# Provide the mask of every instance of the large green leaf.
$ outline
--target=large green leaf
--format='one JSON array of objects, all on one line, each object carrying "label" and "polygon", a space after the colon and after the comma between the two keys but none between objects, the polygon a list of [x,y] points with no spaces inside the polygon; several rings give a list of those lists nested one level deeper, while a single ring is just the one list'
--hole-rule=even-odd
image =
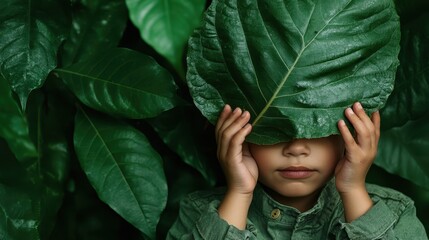
[{"label": "large green leaf", "polygon": [[45,80],[50,71],[56,67],[57,50],[63,38],[62,34],[66,28],[66,15],[64,11],[63,1],[59,0],[3,0],[0,6],[0,71],[9,82],[14,90],[18,95],[23,109],[25,109],[27,98],[31,91],[41,86]]},{"label": "large green leaf", "polygon": [[77,113],[74,140],[75,149],[82,167],[88,178],[101,200],[107,203],[110,207],[150,238],[154,238],[156,226],[159,220],[160,215],[166,205],[167,195],[167,187],[163,169],[163,163],[161,158],[155,150],[153,150],[145,136],[140,132],[128,125],[119,121],[93,114],[82,109]]},{"label": "large green leaf", "polygon": [[214,139],[212,130],[207,137],[207,124],[195,108],[185,107],[178,107],[165,112],[154,118],[147,120],[167,145],[180,156],[183,161],[193,167],[200,172],[207,182],[214,186],[216,181],[214,165],[217,163],[215,150],[216,146],[214,142],[209,140]]},{"label": "large green leaf", "polygon": [[388,129],[405,124],[408,120],[414,120],[418,119],[429,111],[429,43],[429,9],[425,14],[421,15],[401,26],[402,39],[401,40],[401,50],[399,56],[401,64],[398,69],[394,90],[387,102],[385,107],[381,111],[383,122],[382,129]]},{"label": "large green leaf", "polygon": [[29,179],[27,173],[22,166],[9,150],[6,144],[7,143],[0,138],[0,151],[1,155],[0,168],[0,239],[15,240],[39,240],[38,227],[39,223],[37,201],[40,196],[38,190]]},{"label": "large green leaf", "polygon": [[429,190],[429,158],[427,152],[429,148],[429,113],[415,121],[408,121],[405,125],[387,130],[382,132],[380,140],[378,154],[375,163],[390,172],[401,176],[412,181],[417,184]]},{"label": "large green leaf", "polygon": [[[3,141],[0,142],[1,159],[0,164],[0,239],[48,239],[51,231],[55,224],[56,214],[62,202],[63,189],[67,171],[67,165],[70,155],[64,133],[64,127],[59,128],[71,119],[66,120],[67,114],[57,115],[58,111],[66,110],[63,105],[58,105],[62,102],[56,99],[48,103],[43,99],[43,95],[38,91],[29,98],[27,112],[30,130],[30,135],[36,144],[38,152],[37,157],[25,157],[25,164],[19,163],[5,147]],[[16,108],[19,112],[19,108],[15,102]],[[6,89],[1,86],[1,90]],[[28,135],[28,126],[26,126],[27,131]]]},{"label": "large green leaf", "polygon": [[28,124],[26,118],[22,112],[18,104],[14,99],[12,91],[3,75],[0,73],[0,137],[6,140],[10,148],[15,155],[18,160],[22,161],[26,161],[26,159],[37,156],[36,148],[31,140],[29,136]]},{"label": "large green leaf", "polygon": [[83,103],[92,108],[108,113],[129,118],[146,118],[156,116],[162,112],[173,108],[179,101],[176,93],[177,87],[170,73],[155,62],[155,60],[148,56],[128,49],[116,48],[118,49],[110,49],[103,54],[99,54],[68,67],[55,70],[65,81],[68,86],[73,92]]},{"label": "large green leaf", "polygon": [[287,0],[267,1],[257,0],[237,1],[215,0],[209,8],[205,17],[204,25],[191,37],[188,64],[189,68],[187,80],[196,105],[213,124],[216,120],[220,111],[226,103],[249,110],[252,118],[253,131],[247,140],[261,144],[270,144],[295,138],[315,138],[338,133],[336,122],[343,116],[344,109],[359,100],[370,113],[382,107],[393,89],[393,83],[398,63],[399,42],[400,38],[399,21],[392,1],[388,0],[372,2],[364,1],[311,1]]},{"label": "large green leaf", "polygon": [[162,1],[156,0],[126,0],[126,2],[131,20],[140,31],[141,37],[159,53],[167,59],[179,72],[182,67],[183,55],[184,49],[188,39],[192,31],[200,22],[205,5],[206,0],[189,0],[185,1],[169,0]]},{"label": "large green leaf", "polygon": [[67,66],[71,64],[84,59],[99,52],[116,46],[121,38],[128,18],[127,8],[124,1],[110,0],[83,0],[76,2],[73,6],[73,16],[72,29],[70,34],[64,45],[64,52],[62,65]]},{"label": "large green leaf", "polygon": [[68,129],[72,129],[73,116],[69,106],[59,97],[51,93],[46,95],[36,90],[30,97],[28,103],[27,115],[30,123],[30,133],[32,137],[37,144],[37,148],[39,153],[37,158],[33,158],[31,166],[26,169],[29,177],[35,185],[34,188],[39,189],[40,199],[33,198],[33,204],[38,206],[38,218],[40,222],[38,229],[42,239],[48,239],[56,222],[56,215],[62,203],[64,191],[64,187],[68,174],[70,155],[69,146],[66,133]]}]

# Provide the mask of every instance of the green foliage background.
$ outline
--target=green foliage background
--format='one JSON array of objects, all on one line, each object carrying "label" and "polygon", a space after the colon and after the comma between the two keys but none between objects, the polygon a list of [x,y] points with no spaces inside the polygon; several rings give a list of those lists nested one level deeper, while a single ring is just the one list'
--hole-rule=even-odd
[{"label": "green foliage background", "polygon": [[[189,192],[223,184],[223,178],[216,159],[213,128],[194,106],[185,82],[186,43],[193,29],[198,26],[204,10],[210,2],[199,0],[178,1],[136,0],[119,1],[115,0],[3,0],[0,6],[0,239],[163,239],[176,216],[180,199]],[[370,171],[368,181],[397,189],[411,196],[416,202],[419,216],[429,231],[428,205],[429,199],[429,161],[426,150],[429,143],[428,131],[429,75],[429,4],[424,0],[398,1],[397,6],[402,25],[401,62],[395,90],[382,114],[384,131],[376,164]]]}]

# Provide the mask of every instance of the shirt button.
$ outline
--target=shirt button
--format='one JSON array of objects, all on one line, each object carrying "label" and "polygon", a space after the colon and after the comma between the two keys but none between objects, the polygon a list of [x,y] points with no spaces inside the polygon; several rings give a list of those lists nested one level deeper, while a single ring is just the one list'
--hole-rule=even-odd
[{"label": "shirt button", "polygon": [[273,209],[271,213],[271,218],[274,219],[278,219],[280,217],[281,213],[282,212],[278,209]]}]

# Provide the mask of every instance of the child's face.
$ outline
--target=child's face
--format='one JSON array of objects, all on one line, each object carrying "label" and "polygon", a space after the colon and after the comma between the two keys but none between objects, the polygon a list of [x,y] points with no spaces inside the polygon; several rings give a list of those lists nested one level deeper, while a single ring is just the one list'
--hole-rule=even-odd
[{"label": "child's face", "polygon": [[333,175],[337,163],[342,156],[344,149],[342,140],[339,135],[315,139],[298,139],[290,142],[271,145],[260,145],[250,144],[249,149],[258,166],[259,172],[259,181],[267,187],[276,192],[277,197],[292,198],[299,198],[313,196],[320,190]]}]

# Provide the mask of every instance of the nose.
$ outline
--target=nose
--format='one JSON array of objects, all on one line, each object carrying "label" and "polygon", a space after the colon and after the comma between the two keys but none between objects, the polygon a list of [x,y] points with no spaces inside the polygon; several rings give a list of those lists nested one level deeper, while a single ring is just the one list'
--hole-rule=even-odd
[{"label": "nose", "polygon": [[309,155],[311,151],[307,144],[306,143],[305,139],[295,139],[285,144],[284,148],[283,149],[283,155],[287,156],[296,157],[305,157]]}]

